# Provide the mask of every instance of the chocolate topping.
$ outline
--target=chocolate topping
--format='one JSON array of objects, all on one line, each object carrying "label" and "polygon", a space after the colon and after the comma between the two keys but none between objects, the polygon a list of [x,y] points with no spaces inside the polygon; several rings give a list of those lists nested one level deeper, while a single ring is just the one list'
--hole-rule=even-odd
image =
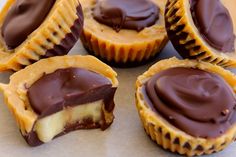
[{"label": "chocolate topping", "polygon": [[8,12],[8,13],[3,23],[2,30],[2,35],[4,39],[7,46],[12,49],[15,48],[25,41],[28,35],[30,35],[33,31],[39,27],[46,17],[54,4],[56,0],[16,0],[16,1],[12,6]]},{"label": "chocolate topping", "polygon": [[187,68],[173,68],[161,72],[152,77],[143,88],[143,92],[146,102],[156,111],[166,119],[169,123],[183,131],[195,137],[210,138],[218,137],[228,130],[236,121],[236,112],[234,108],[236,104],[235,94],[229,85],[218,75],[197,69]]},{"label": "chocolate topping", "polygon": [[196,26],[199,30],[202,36],[206,41],[209,44],[214,48],[221,51],[226,52],[234,52],[235,48],[235,37],[233,27],[233,23],[229,12],[223,5],[220,1],[221,0],[190,0],[191,5],[191,9],[193,20]]},{"label": "chocolate topping", "polygon": [[113,27],[113,29],[117,31],[117,32],[124,28],[125,29],[130,29],[140,31],[146,27],[154,25],[159,18],[159,8],[153,3],[149,0],[102,0],[104,1],[99,1],[96,5],[93,11],[93,15],[96,20],[101,23],[109,26]]},{"label": "chocolate topping", "polygon": [[109,113],[113,110],[114,106],[114,101],[113,103],[114,94],[117,88],[113,88],[111,82],[106,78],[96,73],[84,69],[76,68],[69,68],[67,69],[62,69],[58,70],[53,73],[45,75],[37,81],[29,88],[28,93],[28,97],[32,108],[39,116],[41,118],[63,110],[67,106],[73,107],[74,106],[92,102],[100,100],[104,100],[105,108]]}]

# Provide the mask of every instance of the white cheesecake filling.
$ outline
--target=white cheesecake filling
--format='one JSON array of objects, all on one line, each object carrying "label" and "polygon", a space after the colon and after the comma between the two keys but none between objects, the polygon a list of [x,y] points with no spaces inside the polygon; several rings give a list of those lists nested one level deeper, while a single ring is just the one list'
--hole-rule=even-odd
[{"label": "white cheesecake filling", "polygon": [[68,125],[72,125],[78,122],[82,122],[85,119],[89,118],[93,119],[93,121],[97,123],[98,121],[99,123],[102,118],[102,110],[103,102],[104,101],[100,100],[95,102],[86,104],[78,105],[75,107],[68,107],[61,111],[46,117],[38,120],[35,125],[34,130],[37,134],[39,139],[43,142],[45,143],[50,141],[57,135],[63,132],[66,126]]}]

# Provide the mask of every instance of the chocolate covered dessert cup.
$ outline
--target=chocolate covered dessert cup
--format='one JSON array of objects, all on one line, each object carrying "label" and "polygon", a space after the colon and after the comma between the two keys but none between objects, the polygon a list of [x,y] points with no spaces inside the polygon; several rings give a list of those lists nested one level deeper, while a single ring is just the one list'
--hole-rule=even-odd
[{"label": "chocolate covered dessert cup", "polygon": [[236,76],[228,70],[226,70],[219,66],[204,62],[200,62],[192,60],[179,60],[175,58],[168,59],[158,62],[142,75],[138,77],[136,84],[136,100],[137,108],[147,134],[155,141],[165,149],[184,155],[193,156],[207,154],[211,154],[222,150],[232,142],[235,140],[236,136],[236,87]]},{"label": "chocolate covered dessert cup", "polygon": [[165,16],[166,27],[168,34],[169,38],[177,50],[184,58],[188,58],[195,59],[208,62],[219,65],[225,67],[236,67],[236,41],[235,37],[236,33],[236,10],[235,12],[236,1],[232,0],[168,0],[166,7]]},{"label": "chocolate covered dessert cup", "polygon": [[60,57],[53,57],[41,60],[12,75],[9,84],[0,84],[0,88],[3,90],[5,101],[7,105],[13,114],[19,127],[20,131],[22,135],[30,146],[37,146],[48,142],[57,137],[77,129],[89,129],[100,128],[104,130],[112,124],[114,118],[113,114],[114,106],[114,96],[118,83],[116,76],[117,75],[111,68],[94,57],[90,56],[62,56]]},{"label": "chocolate covered dessert cup", "polygon": [[166,44],[168,40],[164,22],[164,9],[166,0],[118,0],[80,0],[83,9],[84,17],[85,18],[84,27],[81,37],[82,44],[88,51],[89,53],[94,55],[114,66],[125,67],[136,66],[141,64],[156,56]]},{"label": "chocolate covered dessert cup", "polygon": [[83,15],[81,6],[78,0],[12,0],[8,0],[0,13],[0,71],[7,70],[12,70],[17,71],[30,64],[42,58],[44,58],[61,55],[66,55],[76,42],[77,41],[82,30],[83,22]]}]

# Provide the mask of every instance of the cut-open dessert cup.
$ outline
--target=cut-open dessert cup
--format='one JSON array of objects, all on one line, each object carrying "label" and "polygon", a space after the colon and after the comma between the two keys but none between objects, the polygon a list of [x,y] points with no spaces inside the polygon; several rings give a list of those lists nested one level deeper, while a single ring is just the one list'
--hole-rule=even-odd
[{"label": "cut-open dessert cup", "polygon": [[94,57],[90,56],[61,56],[41,60],[12,75],[9,84],[1,84],[0,86],[4,94],[5,101],[10,110],[13,114],[19,127],[21,133],[29,145],[36,146],[50,141],[54,138],[74,130],[81,129],[101,128],[103,130],[110,126],[114,118],[113,114],[114,106],[114,96],[118,83],[116,76],[117,75],[111,68]]}]

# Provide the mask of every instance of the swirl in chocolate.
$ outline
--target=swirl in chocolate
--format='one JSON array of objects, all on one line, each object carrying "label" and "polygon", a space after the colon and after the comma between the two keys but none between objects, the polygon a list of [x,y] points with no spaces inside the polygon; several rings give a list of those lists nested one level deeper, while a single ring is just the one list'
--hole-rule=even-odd
[{"label": "swirl in chocolate", "polygon": [[21,43],[25,41],[28,36],[29,35],[36,29],[39,27],[46,17],[54,4],[56,0],[16,0],[16,1],[11,7],[9,10],[7,15],[4,21],[1,29],[3,38],[7,46],[11,49],[18,47]]},{"label": "swirl in chocolate", "polygon": [[228,84],[219,76],[215,74],[197,69],[187,68],[182,68],[174,68],[163,71],[155,75],[148,81],[143,89],[143,93],[148,104],[171,124],[176,127],[192,136],[206,138],[214,138],[219,136],[226,132],[236,121],[236,101],[234,92]]},{"label": "swirl in chocolate", "polygon": [[111,82],[106,78],[94,72],[85,69],[77,68],[69,68],[65,69],[60,69],[50,74],[44,76],[37,81],[29,88],[28,92],[28,96],[30,104],[34,111],[38,114],[40,118],[56,113],[62,110],[67,107],[75,107],[73,106],[89,103],[100,100],[103,100],[105,105],[105,109],[109,112],[113,111],[114,105],[113,99],[115,94],[116,88],[113,88]]},{"label": "swirl in chocolate", "polygon": [[93,11],[93,17],[99,22],[103,24],[107,25],[111,27],[118,32],[122,29],[128,29],[140,31],[146,27],[148,27],[154,25],[159,18],[159,7],[149,0],[101,0],[99,1],[98,1]]},{"label": "swirl in chocolate", "polygon": [[206,42],[214,48],[220,51],[227,52],[234,52],[235,48],[235,37],[233,27],[233,23],[229,12],[223,5],[220,1],[221,0],[190,0],[191,8],[191,9],[193,20],[198,29],[199,29],[200,33]]}]

